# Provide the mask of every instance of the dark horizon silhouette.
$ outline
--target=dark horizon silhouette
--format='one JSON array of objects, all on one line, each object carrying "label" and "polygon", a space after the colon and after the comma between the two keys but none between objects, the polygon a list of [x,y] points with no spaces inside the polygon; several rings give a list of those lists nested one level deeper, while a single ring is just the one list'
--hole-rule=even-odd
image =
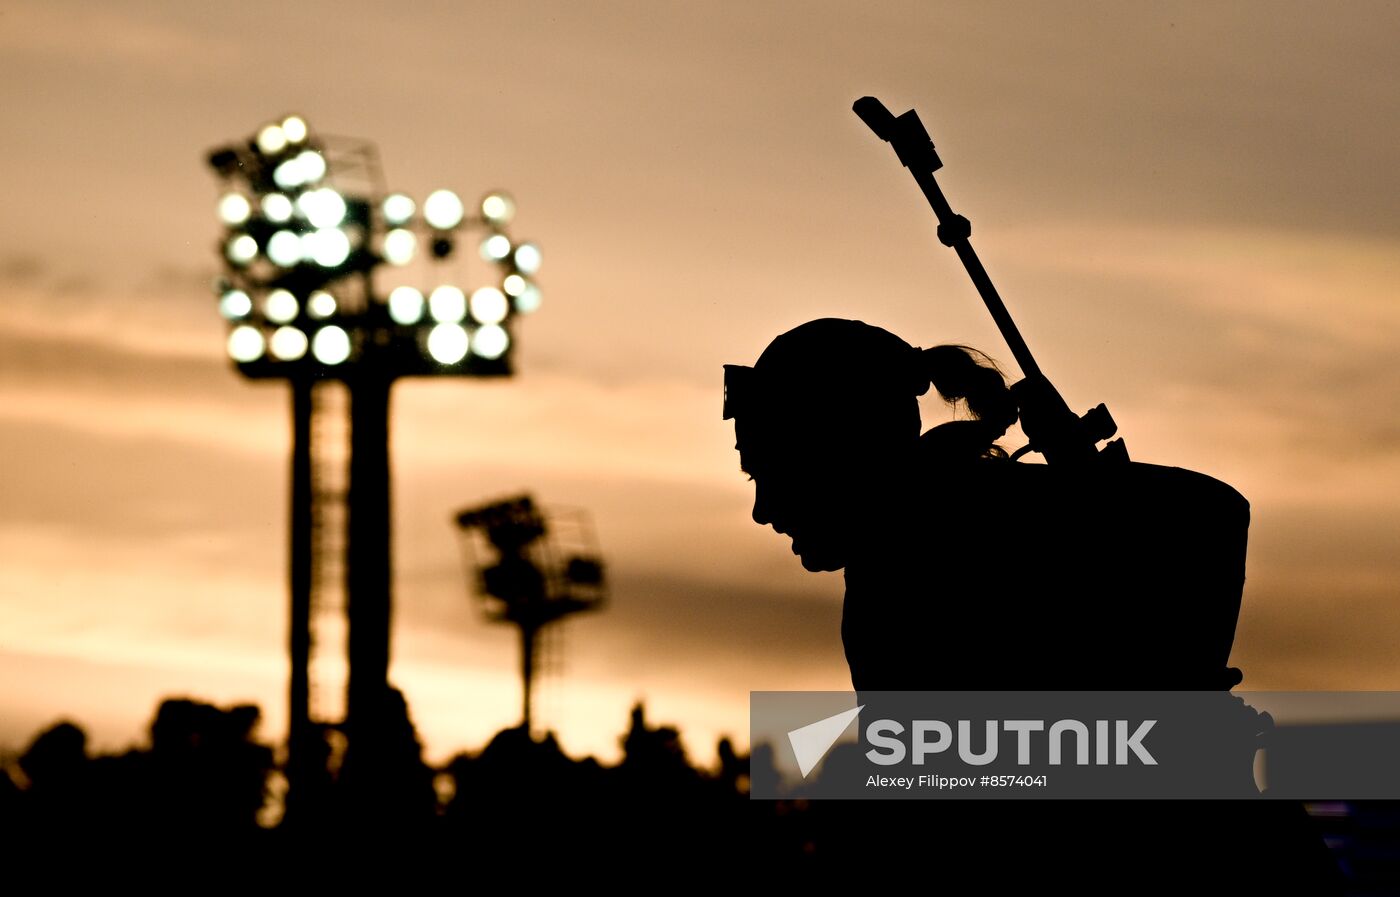
[{"label": "dark horizon silhouette", "polygon": [[[831,873],[828,850],[833,840],[851,838],[850,801],[748,800],[749,776],[775,775],[771,745],[757,744],[747,756],[722,739],[715,768],[696,767],[685,753],[678,729],[649,722],[641,703],[633,707],[629,728],[618,736],[624,756],[612,765],[566,755],[551,733],[532,738],[518,727],[504,729],[476,751],[462,751],[438,767],[428,766],[413,751],[412,723],[408,721],[395,775],[403,792],[368,829],[340,813],[335,727],[326,727],[320,814],[275,820],[280,763],[272,746],[256,740],[258,709],[248,704],[219,707],[188,697],[165,699],[154,714],[147,744],[112,754],[92,754],[79,724],[63,720],[46,727],[0,767],[0,829],[15,845],[37,841],[97,847],[160,837],[172,844],[198,844],[203,857],[256,844],[289,849],[339,835],[413,843],[418,862],[529,860],[544,855],[572,863],[695,862],[726,858],[758,868],[804,874]],[[1328,840],[1348,880],[1347,894],[1379,894],[1400,881],[1400,810],[1391,802],[1356,801],[1316,805],[1311,817],[1314,832]],[[955,815],[962,839],[1002,845],[1010,835],[1002,823],[989,828],[964,800]],[[1065,838],[1095,875],[1107,874],[1100,827]],[[917,832],[921,857],[956,857],[946,831],[922,827]],[[907,804],[879,804],[880,813],[863,820],[890,835],[891,816],[914,824]],[[1179,816],[1194,828],[1214,825],[1210,806]],[[1121,824],[1121,818],[1108,812],[1101,825]],[[854,868],[869,869],[869,856]]]},{"label": "dark horizon silhouette", "polygon": [[419,840],[415,849],[443,849],[437,858],[524,859],[544,854],[561,859],[621,862],[645,858],[682,862],[709,854],[739,856],[755,848],[777,865],[800,864],[804,858],[802,829],[792,807],[748,800],[748,758],[736,752],[727,737],[718,743],[718,766],[705,770],[690,763],[675,727],[650,723],[640,702],[632,708],[629,728],[618,737],[623,757],[613,765],[567,756],[551,732],[536,738],[518,726],[502,730],[477,752],[462,751],[438,768],[424,762],[405,704],[399,704],[399,730],[384,742],[399,745],[377,776],[388,785],[367,816],[364,789],[347,784],[347,768],[332,744],[341,739],[337,726],[323,726],[323,764],[294,809],[273,820],[262,811],[277,811],[273,774],[286,774],[272,747],[254,738],[259,712],[252,704],[220,707],[184,697],[162,701],[149,730],[149,744],[114,754],[89,754],[84,731],[72,721],[57,722],[37,734],[9,768],[0,763],[0,831],[19,841],[35,839],[95,845],[156,837],[182,844],[223,836],[231,846],[255,842],[292,847],[339,835],[367,844]]}]

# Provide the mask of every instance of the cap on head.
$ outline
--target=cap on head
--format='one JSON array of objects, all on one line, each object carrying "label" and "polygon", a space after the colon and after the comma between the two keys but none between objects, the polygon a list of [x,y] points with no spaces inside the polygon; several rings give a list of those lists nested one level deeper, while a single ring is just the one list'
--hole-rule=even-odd
[{"label": "cap on head", "polygon": [[786,417],[871,411],[888,403],[906,408],[930,386],[921,364],[919,350],[887,330],[855,320],[825,318],[807,322],[774,338],[753,366],[725,365],[724,419],[732,419],[753,412]]}]

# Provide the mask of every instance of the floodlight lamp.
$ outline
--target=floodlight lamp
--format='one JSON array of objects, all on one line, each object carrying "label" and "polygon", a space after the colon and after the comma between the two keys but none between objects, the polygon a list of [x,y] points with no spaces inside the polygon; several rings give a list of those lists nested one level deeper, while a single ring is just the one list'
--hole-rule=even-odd
[{"label": "floodlight lamp", "polygon": [[412,218],[416,209],[414,201],[408,196],[404,194],[392,194],[383,199],[382,210],[385,221],[390,225],[395,227],[407,224]]},{"label": "floodlight lamp", "polygon": [[349,238],[345,232],[338,228],[324,228],[305,234],[302,238],[302,254],[308,256],[323,268],[335,268],[345,263],[349,256],[351,249]]},{"label": "floodlight lamp", "polygon": [[306,219],[316,228],[329,228],[339,226],[345,219],[347,208],[344,198],[336,191],[330,188],[321,188],[307,191],[299,196],[296,202],[297,208]]},{"label": "floodlight lamp", "polygon": [[268,241],[267,250],[268,258],[276,265],[286,268],[293,267],[301,261],[303,255],[301,240],[298,235],[289,230],[278,230],[272,234]]},{"label": "floodlight lamp", "polygon": [[231,358],[236,362],[245,363],[254,361],[263,355],[265,345],[263,335],[257,328],[247,325],[240,325],[230,332],[227,342],[227,350]]},{"label": "floodlight lamp", "polygon": [[481,203],[481,211],[484,218],[491,223],[498,225],[504,225],[510,222],[515,212],[515,203],[509,195],[503,192],[497,191],[485,195]]},{"label": "floodlight lamp", "polygon": [[235,226],[240,225],[247,221],[251,211],[251,207],[247,198],[240,193],[229,193],[220,198],[218,205],[218,214],[221,221],[228,226]]},{"label": "floodlight lamp", "polygon": [[424,297],[420,291],[410,286],[400,286],[393,289],[388,295],[388,309],[391,319],[400,325],[411,325],[416,324],[421,320],[424,309]]},{"label": "floodlight lamp", "polygon": [[219,307],[220,313],[225,319],[234,320],[245,318],[252,310],[252,301],[246,292],[237,289],[225,292],[220,298]]},{"label": "floodlight lamp", "polygon": [[325,176],[327,167],[324,157],[318,152],[308,149],[299,154],[296,158],[300,167],[301,177],[301,183],[314,183]]},{"label": "floodlight lamp", "polygon": [[317,290],[308,297],[307,308],[310,315],[315,318],[322,319],[330,317],[337,312],[337,303],[333,295],[323,290]]},{"label": "floodlight lamp", "polygon": [[260,202],[263,215],[268,221],[275,223],[286,223],[292,216],[294,207],[292,202],[286,195],[279,193],[270,193],[263,196]]},{"label": "floodlight lamp", "polygon": [[510,256],[512,248],[508,237],[499,233],[486,237],[480,245],[480,254],[483,260],[490,262],[499,262]]},{"label": "floodlight lamp", "polygon": [[460,198],[451,191],[443,189],[432,192],[424,202],[423,209],[424,218],[433,229],[448,230],[457,226],[462,220],[464,208]]},{"label": "floodlight lamp", "polygon": [[291,144],[299,144],[306,140],[309,131],[306,122],[299,116],[293,115],[285,118],[281,124],[281,128],[286,141]]},{"label": "floodlight lamp", "polygon": [[260,130],[256,138],[257,147],[265,155],[274,155],[281,152],[287,145],[287,135],[281,126],[276,124],[269,124]]},{"label": "floodlight lamp", "polygon": [[541,262],[541,254],[539,248],[532,243],[525,242],[516,247],[514,253],[514,264],[517,270],[526,275],[533,275],[538,272]]},{"label": "floodlight lamp", "polygon": [[291,189],[301,185],[304,181],[301,164],[298,158],[292,158],[279,163],[273,171],[273,179],[277,186],[285,190]]},{"label": "floodlight lamp", "polygon": [[513,273],[506,276],[503,280],[502,285],[502,289],[506,295],[513,297],[518,297],[524,292],[528,285],[528,281],[521,275],[517,273]]},{"label": "floodlight lamp", "polygon": [[497,324],[488,324],[477,328],[472,338],[472,351],[480,357],[490,360],[498,359],[504,354],[509,345],[509,337],[505,330]]},{"label": "floodlight lamp", "polygon": [[251,236],[247,234],[238,234],[230,239],[225,245],[225,253],[230,262],[236,265],[245,265],[251,262],[256,258],[258,250],[257,241]]},{"label": "floodlight lamp", "polygon": [[294,361],[303,357],[306,353],[308,346],[308,339],[305,333],[296,327],[285,326],[276,330],[271,337],[269,347],[272,355],[276,358],[283,361]]},{"label": "floodlight lamp", "polygon": [[433,359],[441,364],[450,365],[458,363],[466,356],[469,346],[467,331],[457,323],[440,323],[430,331],[427,342],[428,352]]},{"label": "floodlight lamp", "polygon": [[314,357],[324,365],[339,365],[350,357],[351,345],[348,333],[340,326],[330,325],[319,329],[311,340],[311,350]]},{"label": "floodlight lamp", "polygon": [[274,323],[283,324],[291,322],[297,316],[299,305],[294,295],[286,289],[274,289],[269,293],[264,301],[264,313],[267,318]]},{"label": "floodlight lamp", "polygon": [[488,286],[479,288],[473,292],[470,301],[470,309],[472,317],[479,323],[485,325],[498,324],[505,319],[509,311],[509,304],[502,292],[493,287]]},{"label": "floodlight lamp", "polygon": [[444,285],[434,289],[429,298],[429,313],[434,320],[440,323],[453,323],[460,322],[466,316],[466,299],[462,290],[454,286]]},{"label": "floodlight lamp", "polygon": [[404,228],[396,228],[389,231],[384,237],[383,252],[385,260],[394,265],[401,265],[408,264],[412,259],[416,246],[416,237],[413,232]]},{"label": "floodlight lamp", "polygon": [[532,313],[540,307],[542,297],[540,289],[534,284],[530,283],[526,285],[524,289],[518,296],[514,297],[514,305],[517,312],[524,314]]}]

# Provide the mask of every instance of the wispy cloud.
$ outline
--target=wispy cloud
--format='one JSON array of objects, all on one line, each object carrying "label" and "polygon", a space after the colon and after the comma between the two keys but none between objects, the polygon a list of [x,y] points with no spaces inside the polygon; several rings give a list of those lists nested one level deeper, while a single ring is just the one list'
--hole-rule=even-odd
[{"label": "wispy cloud", "polygon": [[132,9],[60,1],[40,3],[8,3],[0,13],[0,46],[6,53],[38,56],[55,61],[81,65],[134,64],[155,69],[165,69],[172,64],[206,64],[215,60],[227,61],[237,58],[236,46],[211,34],[177,24],[160,15],[144,15]]}]

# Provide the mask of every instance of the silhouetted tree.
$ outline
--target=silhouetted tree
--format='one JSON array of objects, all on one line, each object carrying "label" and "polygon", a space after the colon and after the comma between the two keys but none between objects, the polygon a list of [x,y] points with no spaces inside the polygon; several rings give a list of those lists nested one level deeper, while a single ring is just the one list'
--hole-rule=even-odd
[{"label": "silhouetted tree", "polygon": [[339,799],[344,814],[342,822],[365,831],[401,830],[405,827],[420,829],[431,824],[437,815],[437,796],[433,781],[435,772],[422,760],[422,747],[402,692],[390,687],[384,694],[385,707],[374,717],[385,723],[382,729],[350,732],[350,744],[338,781]]}]

